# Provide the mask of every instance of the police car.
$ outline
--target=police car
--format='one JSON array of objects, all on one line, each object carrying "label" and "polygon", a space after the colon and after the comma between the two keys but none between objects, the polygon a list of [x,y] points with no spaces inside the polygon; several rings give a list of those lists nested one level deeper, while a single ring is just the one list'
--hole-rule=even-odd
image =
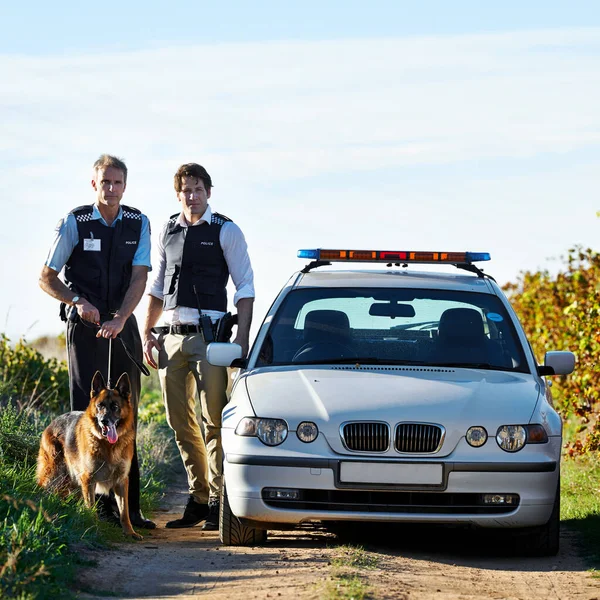
[{"label": "police car", "polygon": [[[495,281],[475,264],[490,258],[488,253],[319,249],[299,251],[298,256],[313,261],[288,281],[269,310],[247,360],[241,360],[239,347],[233,344],[211,344],[207,358],[212,364],[242,367],[223,415],[224,482],[220,518],[220,540],[227,545],[252,545],[266,541],[267,531],[306,523],[391,522],[450,523],[519,530],[528,553],[554,555],[559,546],[561,419],[553,407],[547,375],[565,375],[573,371],[576,357],[570,352],[546,352],[543,365],[538,364],[514,310]],[[379,263],[379,269],[334,270],[332,262],[354,264],[362,262]],[[414,263],[444,266],[443,272],[414,272]]]}]

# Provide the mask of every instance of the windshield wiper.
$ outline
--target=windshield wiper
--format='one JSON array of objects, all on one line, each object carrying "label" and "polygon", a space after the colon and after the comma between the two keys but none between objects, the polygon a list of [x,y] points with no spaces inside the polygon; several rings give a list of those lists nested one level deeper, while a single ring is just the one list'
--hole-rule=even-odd
[{"label": "windshield wiper", "polygon": [[440,363],[436,362],[435,366],[445,367],[466,368],[480,369],[499,370],[511,370],[496,365],[492,365],[488,363],[477,363],[455,362],[448,362]]}]

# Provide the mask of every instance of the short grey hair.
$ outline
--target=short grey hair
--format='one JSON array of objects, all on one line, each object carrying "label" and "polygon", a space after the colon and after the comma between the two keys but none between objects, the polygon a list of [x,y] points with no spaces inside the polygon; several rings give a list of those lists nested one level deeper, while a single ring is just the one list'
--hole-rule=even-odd
[{"label": "short grey hair", "polygon": [[118,169],[122,171],[124,175],[124,184],[127,180],[127,174],[128,170],[124,160],[112,155],[106,154],[102,154],[95,162],[93,166],[94,170],[94,174],[97,175],[99,169],[105,169],[111,167]]}]

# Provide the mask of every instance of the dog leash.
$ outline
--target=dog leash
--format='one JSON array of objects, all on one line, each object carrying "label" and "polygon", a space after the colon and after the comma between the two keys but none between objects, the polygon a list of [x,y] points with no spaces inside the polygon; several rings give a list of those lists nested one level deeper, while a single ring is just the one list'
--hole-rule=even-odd
[{"label": "dog leash", "polygon": [[[122,338],[120,332],[117,336],[123,347],[125,353],[144,376],[149,376],[150,372],[146,365],[136,359],[130,348]],[[112,344],[112,338],[109,338],[108,367],[108,387],[110,387],[110,374],[111,366]],[[86,327],[91,328],[99,328],[99,326],[94,324],[88,324],[82,319],[78,317],[80,323]]]},{"label": "dog leash", "polygon": [[111,379],[111,367],[112,345],[112,338],[109,338],[108,362],[108,370],[107,383],[107,387],[112,390]]}]

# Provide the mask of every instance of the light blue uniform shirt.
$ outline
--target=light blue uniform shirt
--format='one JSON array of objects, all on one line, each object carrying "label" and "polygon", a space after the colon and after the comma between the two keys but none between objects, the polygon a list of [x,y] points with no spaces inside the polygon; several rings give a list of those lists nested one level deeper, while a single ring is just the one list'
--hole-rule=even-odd
[{"label": "light blue uniform shirt", "polygon": [[[59,273],[68,261],[74,249],[80,241],[75,216],[70,213],[59,221],[55,229],[54,237],[45,265]],[[151,270],[150,254],[151,250],[150,233],[150,227],[148,218],[142,214],[140,219],[142,220],[139,244],[132,263],[133,266],[147,266]],[[103,224],[108,226],[95,203],[94,205],[91,220],[99,220]],[[111,227],[115,226],[116,222],[122,218],[124,210],[121,206],[119,212]]]}]

